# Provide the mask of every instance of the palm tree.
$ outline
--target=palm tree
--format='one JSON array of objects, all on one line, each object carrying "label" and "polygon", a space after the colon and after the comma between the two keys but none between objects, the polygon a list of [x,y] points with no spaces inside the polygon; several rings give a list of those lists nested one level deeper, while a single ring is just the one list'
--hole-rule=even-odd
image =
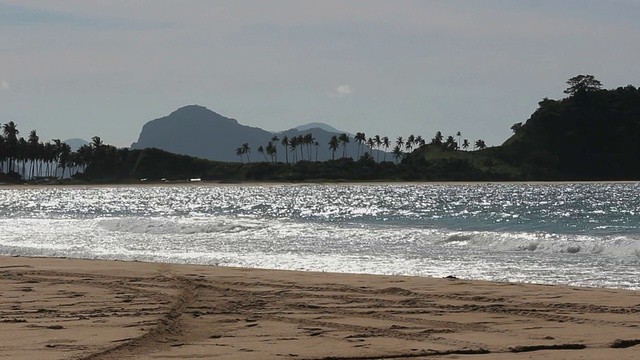
[{"label": "palm tree", "polygon": [[[271,139],[271,142],[274,144],[278,144],[279,139],[278,136],[274,135]],[[278,161],[277,156],[277,146],[275,146],[273,150],[273,155],[275,155],[275,162],[277,162]]]},{"label": "palm tree", "polygon": [[77,150],[78,156],[78,158],[76,164],[80,167],[81,167],[83,172],[86,171],[86,167],[93,161],[94,154],[93,156],[93,150],[92,146],[88,144],[84,144]]},{"label": "palm tree", "polygon": [[289,141],[289,146],[290,150],[293,154],[293,157],[292,162],[295,163],[297,162],[297,155],[296,150],[299,144],[298,141],[298,137],[296,136],[297,137],[292,137]]},{"label": "palm tree", "polygon": [[358,151],[357,156],[359,159],[363,144],[366,142],[366,137],[365,133],[361,132],[357,132],[354,138],[354,139],[358,144]]},{"label": "palm tree", "polygon": [[375,135],[374,140],[376,147],[378,151],[377,153],[377,157],[376,162],[379,162],[380,148],[382,144],[382,140],[380,136],[381,135]]},{"label": "palm tree", "polygon": [[22,178],[26,178],[26,172],[25,170],[26,162],[28,159],[28,142],[22,137],[21,136],[18,140],[16,155],[16,159],[18,160],[18,166],[20,162],[22,162],[21,171],[17,171],[21,174]]},{"label": "palm tree", "polygon": [[384,156],[384,160],[382,161],[386,162],[386,157],[388,150],[388,148],[391,146],[389,138],[386,136],[382,138],[382,142],[383,146],[385,149]]},{"label": "palm tree", "polygon": [[338,139],[342,144],[343,150],[343,158],[346,158],[347,156],[347,145],[350,141],[350,140],[349,136],[345,133],[341,133]]},{"label": "palm tree", "polygon": [[314,144],[316,139],[313,137],[312,133],[311,133],[304,135],[304,144],[307,146],[307,150],[308,160],[311,161],[312,155],[312,147]]},{"label": "palm tree", "polygon": [[18,145],[18,140],[17,136],[19,132],[16,125],[12,120],[8,123],[4,124],[3,128],[3,132],[5,140],[5,148],[8,165],[7,173],[14,171],[14,162],[17,155]]},{"label": "palm tree", "polygon": [[262,154],[265,160],[265,162],[268,162],[268,160],[265,154],[265,150],[263,146],[259,146],[257,149],[258,153]]},{"label": "palm tree", "polygon": [[415,136],[413,134],[408,137],[406,142],[405,145],[405,149],[408,151],[406,152],[411,152],[413,148],[415,140]]},{"label": "palm tree", "polygon": [[91,144],[94,150],[97,150],[104,146],[104,143],[99,136],[93,136],[92,139]]},{"label": "palm tree", "polygon": [[69,176],[72,177],[79,172],[79,171],[81,164],[80,156],[77,150],[73,152],[71,152],[69,160]]},{"label": "palm tree", "polygon": [[250,148],[248,143],[244,143],[242,146],[242,150],[245,155],[246,153],[248,163],[250,163],[250,159],[249,156],[250,152]]},{"label": "palm tree", "polygon": [[59,151],[58,163],[57,163],[62,169],[61,179],[62,178],[64,178],[65,169],[70,165],[71,157],[71,148],[68,144],[64,143],[60,143],[58,147]]},{"label": "palm tree", "polygon": [[267,145],[265,150],[267,155],[268,155],[271,157],[271,161],[273,162],[277,162],[277,148],[272,141],[269,141]]},{"label": "palm tree", "polygon": [[[52,161],[55,163],[55,170],[53,170],[53,174],[57,177],[57,171],[60,166],[60,157],[62,156],[63,148],[63,143],[58,139],[53,139],[53,151],[55,155]],[[68,156],[65,162],[69,164],[70,160]],[[66,163],[64,167],[68,166]],[[64,177],[64,174],[61,175]]]},{"label": "palm tree", "polygon": [[443,138],[444,138],[441,132],[439,131],[437,131],[435,135],[432,139],[431,143],[435,145],[441,145],[442,143]]},{"label": "palm tree", "polygon": [[370,149],[369,154],[373,153],[373,149],[375,145],[375,140],[372,138],[368,138],[367,143],[367,145],[369,148]]},{"label": "palm tree", "polygon": [[[57,163],[59,155],[59,151],[55,144],[51,142],[47,142],[43,144],[41,142],[39,145],[39,152],[41,159],[47,165],[44,172],[45,176],[50,177],[52,176],[52,171],[55,165],[55,169],[57,172]],[[40,169],[40,173],[42,174],[42,169]],[[40,165],[42,168],[42,161]]]},{"label": "palm tree", "polygon": [[421,135],[419,135],[415,137],[414,144],[419,147],[424,145],[426,143]]},{"label": "palm tree", "polygon": [[398,137],[396,141],[396,145],[401,148],[404,146],[404,141],[402,136]]},{"label": "palm tree", "polygon": [[480,139],[475,142],[475,146],[476,148],[481,150],[487,147],[484,140],[483,140]]},{"label": "palm tree", "polygon": [[3,165],[6,159],[6,155],[5,142],[4,136],[0,134],[0,173],[2,173],[4,168]]},{"label": "palm tree", "polygon": [[462,144],[462,148],[466,150],[470,145],[468,139],[464,139]]},{"label": "palm tree", "polygon": [[329,144],[328,142],[330,150],[332,150],[332,160],[335,160],[335,153],[336,151],[339,147],[339,141],[337,136],[333,135],[330,139]]},{"label": "palm tree", "polygon": [[289,163],[288,158],[288,153],[289,141],[287,135],[283,136],[281,140],[281,144],[284,148],[285,155],[286,159],[286,164],[288,164]]},{"label": "palm tree", "polygon": [[403,153],[400,145],[396,145],[393,150],[392,153],[396,163],[397,164],[399,160],[403,155]]},{"label": "palm tree", "polygon": [[243,147],[239,147],[235,150],[235,154],[240,157],[242,163],[244,162],[243,160],[243,156],[244,152],[242,148]]},{"label": "palm tree", "polygon": [[34,167],[36,164],[37,158],[39,154],[38,153],[39,138],[35,130],[31,130],[29,134],[28,141],[27,139],[28,146],[26,154],[27,158],[30,162],[30,174],[29,178],[33,179],[34,175]]},{"label": "palm tree", "polygon": [[306,136],[300,135],[296,138],[298,138],[298,143],[300,147],[301,156],[301,160],[304,160],[304,150],[302,146],[303,145],[307,145],[306,138]]},{"label": "palm tree", "polygon": [[448,150],[455,150],[457,147],[457,145],[453,136],[448,136],[447,139],[444,144],[444,148]]}]

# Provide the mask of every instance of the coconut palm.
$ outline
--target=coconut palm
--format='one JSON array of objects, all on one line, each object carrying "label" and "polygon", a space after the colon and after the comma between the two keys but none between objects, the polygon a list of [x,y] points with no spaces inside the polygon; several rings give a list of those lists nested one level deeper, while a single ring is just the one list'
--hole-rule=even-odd
[{"label": "coconut palm", "polygon": [[350,141],[350,140],[349,136],[345,133],[341,133],[338,139],[342,145],[343,149],[343,158],[346,158],[347,156],[347,145]]},{"label": "coconut palm", "polygon": [[298,146],[300,150],[301,157],[300,160],[303,161],[304,159],[304,151],[303,146],[305,143],[304,137],[302,135],[298,135],[297,137],[296,135],[296,141]]},{"label": "coconut palm", "polygon": [[265,162],[268,162],[268,160],[266,156],[264,147],[261,145],[257,148],[257,152],[263,155],[263,156],[265,160]]},{"label": "coconut palm", "polygon": [[71,146],[65,143],[60,143],[58,146],[58,161],[57,165],[61,167],[62,171],[61,178],[64,178],[65,171],[68,166],[70,165],[71,157]]},{"label": "coconut palm", "polygon": [[41,160],[40,167],[40,172],[42,175],[42,170],[43,162],[46,166],[44,172],[45,176],[50,177],[52,176],[52,171],[55,169],[57,173],[58,150],[55,144],[49,141],[44,144],[40,143],[38,152],[39,152]]},{"label": "coconut palm", "polygon": [[76,162],[77,166],[81,168],[83,172],[86,171],[86,167],[93,161],[93,151],[94,153],[92,146],[89,144],[84,144],[77,150],[78,156],[78,158]]},{"label": "coconut palm", "polygon": [[[274,144],[278,144],[279,139],[278,136],[274,135],[271,139],[271,142]],[[273,145],[276,146],[273,149],[273,154],[275,157],[275,162],[277,162],[278,161],[277,156],[277,146]]]},{"label": "coconut palm", "polygon": [[311,133],[304,135],[304,142],[307,147],[308,159],[310,162],[311,160],[311,149],[314,144],[316,139],[315,139]]},{"label": "coconut palm", "polygon": [[414,144],[418,147],[422,146],[426,143],[421,135],[417,135],[414,140]]},{"label": "coconut palm", "polygon": [[287,135],[283,136],[281,140],[281,144],[284,148],[285,158],[286,156],[286,161],[287,165],[289,163],[288,159],[288,155],[289,141],[288,137],[286,136]]},{"label": "coconut palm", "polygon": [[415,137],[412,133],[407,139],[406,143],[405,144],[405,149],[408,151],[406,152],[411,152],[413,148],[415,140]]},{"label": "coconut palm", "polygon": [[481,150],[487,147],[484,140],[480,139],[475,142],[475,147],[480,150]]},{"label": "coconut palm", "polygon": [[39,138],[35,130],[31,130],[27,141],[28,145],[27,144],[26,155],[28,161],[29,159],[30,165],[29,178],[33,179],[34,175],[34,168],[37,164],[36,163],[38,159],[40,154],[38,154],[39,150],[38,146],[39,144]]},{"label": "coconut palm", "polygon": [[3,135],[0,134],[0,173],[2,173],[4,168],[4,166],[3,165],[6,160],[5,140]]},{"label": "coconut palm", "polygon": [[249,156],[250,152],[250,148],[248,143],[244,143],[242,146],[243,153],[246,154],[248,163],[250,163],[250,159]]},{"label": "coconut palm", "polygon": [[372,138],[368,138],[367,142],[367,146],[368,146],[370,150],[369,152],[370,154],[373,153],[373,149],[375,145],[375,140]]},{"label": "coconut palm", "polygon": [[396,165],[401,157],[402,159],[403,153],[403,152],[400,145],[396,145],[393,150],[392,153],[396,163]]},{"label": "coconut palm", "polygon": [[297,162],[297,154],[296,150],[299,144],[297,135],[296,137],[292,137],[289,141],[289,148],[293,155],[292,162],[295,163]]},{"label": "coconut palm", "polygon": [[402,136],[401,136],[396,139],[396,145],[401,148],[403,147],[405,143],[404,144],[404,140]]},{"label": "coconut palm", "polygon": [[468,140],[469,139],[464,139],[462,144],[462,148],[466,150],[470,145],[470,144]]},{"label": "coconut palm", "polygon": [[444,148],[448,150],[454,150],[457,148],[457,144],[453,136],[448,136],[444,144]]},{"label": "coconut palm", "polygon": [[379,162],[380,148],[382,145],[382,140],[380,136],[381,135],[375,135],[374,138],[375,145],[377,150],[378,150],[377,155],[376,162]]},{"label": "coconut palm", "polygon": [[[26,176],[26,162],[28,159],[29,154],[28,149],[28,142],[22,137],[20,137],[17,144],[16,159],[18,162],[19,172],[23,178],[27,177]],[[20,162],[22,163],[21,168],[21,172],[20,169]]]},{"label": "coconut palm", "polygon": [[[54,155],[52,160],[50,160],[54,163],[52,167],[56,167],[53,170],[52,168],[53,174],[56,178],[58,169],[61,165],[60,164],[60,158],[62,154],[63,150],[63,143],[58,139],[53,139],[52,142],[53,151]],[[66,163],[68,164],[70,160],[67,156]],[[68,166],[67,164],[65,167]]]},{"label": "coconut palm", "polygon": [[244,162],[243,159],[244,152],[242,148],[243,147],[239,147],[235,150],[235,154],[240,157],[242,163]]},{"label": "coconut palm", "polygon": [[17,136],[19,132],[16,125],[12,120],[8,123],[4,124],[3,128],[3,132],[5,141],[5,148],[8,165],[7,166],[7,173],[14,171],[14,163],[17,155],[18,147],[18,140]]},{"label": "coconut palm", "polygon": [[332,152],[332,160],[335,160],[335,153],[339,147],[339,141],[337,136],[333,135],[330,139],[329,143],[329,148]]},{"label": "coconut palm", "polygon": [[357,132],[354,138],[354,139],[358,144],[358,148],[357,157],[359,158],[361,153],[363,144],[366,142],[366,137],[365,133],[361,132]]},{"label": "coconut palm", "polygon": [[431,143],[435,145],[441,145],[444,138],[444,137],[440,131],[437,131],[434,137],[433,139],[432,137]]},{"label": "coconut palm", "polygon": [[385,150],[384,151],[384,157],[383,161],[387,162],[386,161],[386,158],[388,150],[388,148],[391,146],[389,138],[386,136],[382,138],[382,143]]},{"label": "coconut palm", "polygon": [[269,141],[265,149],[266,154],[270,156],[271,160],[271,162],[276,162],[277,160],[277,148],[272,141]]}]

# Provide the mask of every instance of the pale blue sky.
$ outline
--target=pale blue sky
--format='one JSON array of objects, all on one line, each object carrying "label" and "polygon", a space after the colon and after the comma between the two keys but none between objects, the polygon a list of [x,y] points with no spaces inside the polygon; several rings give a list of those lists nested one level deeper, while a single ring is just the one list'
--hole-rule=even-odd
[{"label": "pale blue sky", "polygon": [[608,88],[640,83],[640,1],[546,0],[409,1],[397,0],[289,1],[139,0],[0,0],[0,124],[15,120],[23,135],[36,128],[43,139],[100,136],[108,143],[124,147],[135,141],[143,124],[187,104],[199,104],[246,124],[272,130],[283,130],[312,121],[324,122],[346,131],[394,137],[415,134],[430,138],[438,130],[448,135],[460,130],[470,140],[481,138],[496,146],[509,137],[511,124],[526,120],[543,97],[560,98],[567,78],[583,73],[595,75]]}]

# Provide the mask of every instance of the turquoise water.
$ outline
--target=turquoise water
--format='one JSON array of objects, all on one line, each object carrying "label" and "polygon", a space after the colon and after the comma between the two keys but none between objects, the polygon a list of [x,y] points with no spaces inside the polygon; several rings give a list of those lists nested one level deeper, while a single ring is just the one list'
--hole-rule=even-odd
[{"label": "turquoise water", "polygon": [[134,260],[336,272],[438,276],[454,275],[460,278],[640,289],[640,184],[496,184],[491,185],[310,185],[256,186],[199,186],[0,189],[0,254]]}]

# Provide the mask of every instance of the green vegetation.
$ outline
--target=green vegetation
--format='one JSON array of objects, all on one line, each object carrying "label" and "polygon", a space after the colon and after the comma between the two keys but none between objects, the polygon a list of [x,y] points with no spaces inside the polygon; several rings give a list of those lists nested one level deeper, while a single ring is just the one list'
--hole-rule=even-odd
[{"label": "green vegetation", "polygon": [[[235,150],[240,162],[217,162],[151,149],[134,150],[117,148],[104,144],[98,136],[89,143],[72,152],[68,145],[58,140],[41,143],[34,129],[26,139],[20,137],[15,123],[11,122],[3,125],[0,137],[0,181],[7,182],[54,180],[71,177],[76,181],[107,182],[149,180],[182,181],[192,179],[223,181],[368,181],[386,180],[469,181],[582,180],[640,180],[640,102],[640,90],[630,85],[612,90],[603,90],[600,82],[590,75],[579,75],[568,80],[567,97],[560,100],[542,99],[538,108],[525,123],[519,122],[510,127],[514,134],[502,146],[488,147],[482,139],[471,141],[463,139],[460,131],[446,137],[438,130],[428,143],[422,136],[411,134],[407,138],[399,137],[393,142],[387,137],[376,135],[368,138],[362,131],[351,137],[346,134],[335,135],[325,144],[319,144],[311,133],[290,138],[273,136],[267,144],[255,144],[259,159],[251,161],[251,149],[254,144],[244,143]],[[318,150],[323,145],[332,152],[332,160],[317,162]],[[355,147],[356,160],[347,156],[349,147]]]}]

